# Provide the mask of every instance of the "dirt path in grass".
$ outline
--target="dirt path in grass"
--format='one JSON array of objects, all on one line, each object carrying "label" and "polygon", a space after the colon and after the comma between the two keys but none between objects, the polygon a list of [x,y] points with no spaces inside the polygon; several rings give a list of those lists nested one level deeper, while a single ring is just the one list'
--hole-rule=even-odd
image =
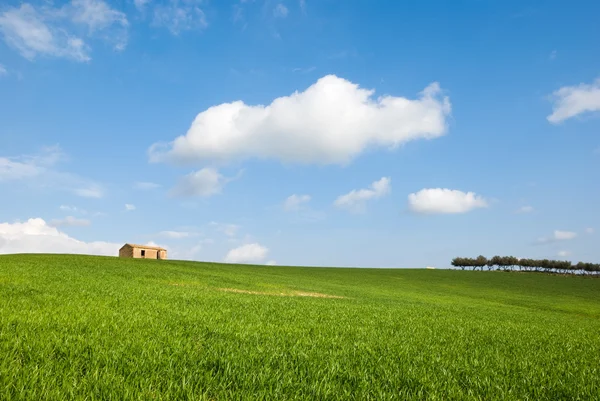
[{"label": "dirt path in grass", "polygon": [[320,293],[310,292],[306,292],[294,291],[289,293],[285,293],[281,292],[280,293],[255,291],[245,290],[230,288],[219,288],[219,290],[229,292],[249,294],[262,295],[287,296],[303,296],[307,297],[330,298],[344,298],[346,297]]}]

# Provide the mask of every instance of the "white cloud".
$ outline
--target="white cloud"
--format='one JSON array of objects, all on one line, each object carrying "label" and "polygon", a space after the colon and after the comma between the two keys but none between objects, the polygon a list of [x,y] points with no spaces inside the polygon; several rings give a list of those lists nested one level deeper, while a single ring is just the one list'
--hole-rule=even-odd
[{"label": "white cloud", "polygon": [[553,234],[553,239],[558,240],[567,240],[575,238],[578,235],[574,232],[566,231],[555,230]]},{"label": "white cloud", "polygon": [[257,263],[263,261],[266,257],[269,250],[265,247],[257,243],[249,243],[241,246],[230,250],[227,254],[224,260],[227,263]]},{"label": "white cloud", "polygon": [[229,237],[233,237],[237,234],[241,227],[241,226],[234,224],[224,223],[210,222],[209,225],[216,227],[216,230],[221,232],[225,234],[225,235]]},{"label": "white cloud", "polygon": [[194,196],[207,197],[221,193],[223,187],[232,179],[229,179],[220,174],[216,169],[208,167],[189,174],[181,178],[175,186],[169,193],[173,196],[179,196],[183,197]]},{"label": "white cloud", "polygon": [[0,76],[3,76],[8,74],[8,72],[5,67],[1,64],[0,65]]},{"label": "white cloud", "polygon": [[156,26],[165,26],[172,34],[177,35],[183,31],[198,29],[205,29],[208,25],[204,11],[200,7],[202,0],[169,0],[167,5],[157,5],[154,9],[154,17],[153,24]]},{"label": "white cloud", "polygon": [[334,206],[356,212],[360,212],[364,210],[365,204],[368,200],[380,198],[390,193],[391,189],[391,179],[388,177],[382,177],[381,179],[372,183],[369,189],[353,190],[347,194],[339,196],[334,202]]},{"label": "white cloud", "polygon": [[137,9],[141,11],[142,10],[144,9],[146,5],[151,1],[149,0],[134,0],[134,4]]},{"label": "white cloud", "polygon": [[73,206],[66,205],[63,205],[59,206],[59,209],[65,211],[71,212],[75,212],[79,210],[77,207]]},{"label": "white cloud", "polygon": [[106,3],[100,0],[73,0],[59,8],[53,8],[48,5],[35,7],[27,3],[23,4],[19,7],[10,7],[0,14],[0,30],[6,43],[17,50],[24,57],[33,61],[38,55],[71,59],[76,61],[85,62],[91,60],[90,54],[91,48],[78,33],[78,27],[83,26],[88,28],[87,37],[94,37],[98,36],[114,44],[115,49],[122,50],[126,46],[128,21],[124,13],[113,9]]},{"label": "white cloud", "polygon": [[143,190],[148,190],[155,189],[160,187],[160,185],[152,182],[136,182],[134,185],[134,189]]},{"label": "white cloud", "polygon": [[537,239],[537,243],[542,244],[555,242],[569,240],[573,239],[577,236],[576,232],[556,230],[554,230],[553,234],[549,237],[545,237]]},{"label": "white cloud", "polygon": [[552,95],[554,100],[553,113],[547,117],[549,122],[556,124],[568,119],[587,112],[595,112],[600,111],[600,77],[591,84],[581,84],[573,86],[565,86],[555,91]]},{"label": "white cloud", "polygon": [[301,206],[306,203],[310,201],[311,199],[310,195],[298,195],[294,194],[286,198],[286,199],[283,205],[284,210],[289,211],[296,211],[300,210]]},{"label": "white cloud", "polygon": [[170,143],[154,143],[149,150],[150,162],[168,161],[178,163],[218,162],[223,163],[233,162],[251,158],[276,159],[285,162],[328,164],[346,164],[366,149],[380,147],[395,148],[406,142],[422,138],[432,139],[444,135],[447,129],[446,119],[451,109],[449,100],[441,95],[441,90],[437,82],[427,86],[418,99],[412,100],[403,97],[383,96],[373,99],[374,90],[364,89],[351,82],[333,75],[328,75],[320,79],[306,90],[275,99],[270,105],[246,105],[242,100],[211,107],[197,115],[186,135],[180,136]]},{"label": "white cloud", "polygon": [[561,257],[565,257],[570,255],[571,253],[570,251],[562,250],[558,252],[557,251],[557,255]]},{"label": "white cloud", "polygon": [[276,5],[273,11],[273,15],[277,18],[286,18],[289,12],[288,8],[284,5],[280,3]]},{"label": "white cloud", "polygon": [[92,198],[99,198],[103,197],[104,193],[103,189],[99,186],[95,184],[94,184],[87,185],[89,186],[74,189],[74,193],[79,196],[83,197]]},{"label": "white cloud", "polygon": [[266,265],[277,265],[277,262],[274,260],[270,260],[266,262]]},{"label": "white cloud", "polygon": [[64,253],[85,254],[118,256],[118,250],[123,244],[119,244],[100,241],[88,242],[80,241],[70,237],[56,228],[49,225],[41,218],[32,218],[25,222],[5,223],[0,223],[0,254],[19,253]]},{"label": "white cloud", "polygon": [[64,155],[59,146],[45,147],[38,154],[30,155],[23,155],[15,157],[0,157],[0,182],[16,181],[30,183],[42,188],[47,187],[69,191],[79,196],[97,198],[102,197],[104,193],[103,189],[99,184],[74,174],[59,171],[55,169],[55,165],[64,159]]},{"label": "white cloud", "polygon": [[298,72],[302,74],[306,74],[312,72],[316,70],[316,67],[314,66],[310,66],[312,67],[302,68],[294,68],[293,67],[292,72]]},{"label": "white cloud", "polygon": [[128,211],[132,211],[136,209],[135,205],[131,204],[125,204],[125,210]]},{"label": "white cloud", "polygon": [[103,30],[102,35],[108,41],[114,43],[115,50],[122,50],[126,47],[127,41],[127,28],[129,24],[125,14],[112,8],[105,2],[101,0],[72,0],[70,9],[71,19],[74,23],[82,24],[87,26],[91,35]]},{"label": "white cloud", "polygon": [[39,11],[29,4],[25,3],[18,8],[12,7],[0,14],[0,29],[7,44],[15,48],[25,58],[32,60],[38,55],[42,55],[72,59],[78,61],[90,61],[89,48],[82,39],[69,33],[65,30],[52,23],[54,11]]},{"label": "white cloud", "polygon": [[409,209],[413,212],[423,214],[454,214],[465,213],[478,208],[488,207],[488,203],[484,198],[472,192],[463,192],[459,190],[455,190],[438,188],[421,189],[416,193],[412,193],[408,195],[408,201]]},{"label": "white cloud", "polygon": [[54,219],[50,221],[49,225],[53,227],[68,226],[88,226],[91,224],[90,220],[84,219],[79,219],[72,216],[68,216],[63,219]]},{"label": "white cloud", "polygon": [[530,213],[534,211],[534,208],[531,206],[530,206],[526,205],[528,206],[523,206],[519,208],[516,212],[517,213]]},{"label": "white cloud", "polygon": [[594,234],[595,231],[594,228],[589,227],[585,229],[585,232],[588,234]]},{"label": "white cloud", "polygon": [[172,239],[180,239],[190,237],[195,235],[197,234],[189,232],[181,231],[161,231],[159,234],[160,236]]}]

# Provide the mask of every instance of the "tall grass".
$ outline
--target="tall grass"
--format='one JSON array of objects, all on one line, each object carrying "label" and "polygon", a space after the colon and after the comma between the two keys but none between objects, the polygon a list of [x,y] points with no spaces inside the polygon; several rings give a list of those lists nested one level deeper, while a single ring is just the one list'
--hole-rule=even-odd
[{"label": "tall grass", "polygon": [[[384,400],[593,400],[600,395],[600,281],[581,277],[532,276],[485,272],[427,270],[347,269],[225,265],[170,261],[130,260],[114,258],[60,255],[13,255],[0,257],[0,400],[137,400],[141,399],[238,400],[338,400],[359,399]],[[317,294],[343,297],[327,299]]]}]

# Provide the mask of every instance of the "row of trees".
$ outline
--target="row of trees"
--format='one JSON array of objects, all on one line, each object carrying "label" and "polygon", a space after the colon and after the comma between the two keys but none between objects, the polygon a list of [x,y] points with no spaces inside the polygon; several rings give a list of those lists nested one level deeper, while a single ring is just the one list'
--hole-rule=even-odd
[{"label": "row of trees", "polygon": [[531,271],[566,274],[568,273],[575,274],[591,274],[598,275],[600,272],[600,264],[580,262],[573,264],[569,261],[562,261],[558,260],[517,258],[513,256],[495,256],[489,259],[481,255],[476,258],[468,258],[458,257],[453,259],[451,263],[453,267],[460,267],[463,271],[466,267],[474,270],[487,268],[487,270],[497,270],[512,271],[517,269],[520,271]]}]

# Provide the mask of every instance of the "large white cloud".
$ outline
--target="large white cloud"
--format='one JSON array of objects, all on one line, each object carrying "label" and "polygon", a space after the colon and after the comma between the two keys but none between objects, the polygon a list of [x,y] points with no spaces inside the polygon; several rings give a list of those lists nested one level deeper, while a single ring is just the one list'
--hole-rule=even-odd
[{"label": "large white cloud", "polygon": [[391,189],[391,179],[388,177],[382,177],[382,178],[372,183],[370,188],[355,190],[340,196],[334,201],[334,205],[339,208],[341,208],[356,212],[364,211],[366,201],[382,197],[390,193]]},{"label": "large white cloud", "polygon": [[408,195],[408,205],[410,210],[416,213],[425,214],[454,214],[465,213],[477,208],[487,207],[488,203],[484,198],[472,192],[465,193],[461,191],[442,188],[432,188],[428,189],[423,189],[417,192]]},{"label": "large white cloud", "polygon": [[111,243],[100,241],[88,242],[80,241],[71,237],[46,223],[42,218],[32,218],[24,222],[6,223],[0,223],[0,254],[21,253],[66,253],[100,255],[114,256],[118,256],[118,251],[122,244]]},{"label": "large white cloud", "polygon": [[423,90],[417,99],[389,96],[373,98],[374,90],[360,88],[359,85],[333,75],[327,75],[305,90],[275,99],[268,105],[248,105],[241,101],[216,105],[198,114],[186,134],[177,138],[171,143],[154,143],[149,150],[149,157],[152,162],[168,161],[178,163],[226,163],[252,158],[276,159],[285,162],[328,164],[346,164],[369,147],[383,147],[392,148],[409,141],[422,138],[434,138],[444,135],[447,130],[446,118],[450,114],[451,106],[447,97],[442,97],[439,83],[432,83]]},{"label": "large white cloud", "polygon": [[554,104],[553,109],[553,113],[547,117],[549,122],[556,124],[573,117],[586,112],[595,112],[600,111],[600,77],[591,84],[582,84],[571,86],[564,86],[557,90],[553,94]]},{"label": "large white cloud", "polygon": [[225,263],[258,263],[266,259],[269,249],[257,243],[249,243],[241,246],[230,250],[224,259]]}]

